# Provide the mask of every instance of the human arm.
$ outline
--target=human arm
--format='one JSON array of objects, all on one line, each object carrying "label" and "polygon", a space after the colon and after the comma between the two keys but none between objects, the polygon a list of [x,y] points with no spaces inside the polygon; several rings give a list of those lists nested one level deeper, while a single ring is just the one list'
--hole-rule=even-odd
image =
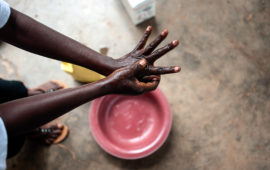
[{"label": "human arm", "polygon": [[[84,103],[107,94],[139,94],[153,90],[158,86],[160,80],[159,76],[154,75],[152,71],[147,69],[147,63],[145,59],[143,59],[134,64],[117,70],[102,80],[89,84],[83,85],[78,87],[60,90],[53,92],[20,99],[5,103],[0,105],[0,116],[3,119],[9,136],[13,136],[25,133],[32,129],[40,126],[62,115]],[[154,74],[164,74],[167,72],[159,71]],[[140,77],[144,80],[141,80],[137,77]]]},{"label": "human arm", "polygon": [[111,68],[115,65],[113,59],[107,56],[105,56],[68,37],[44,25],[22,13],[12,8],[11,9],[11,13],[7,23],[4,27],[0,29],[0,39],[8,43],[30,52],[54,59],[68,62],[83,66],[98,72],[104,75],[107,75],[117,69],[115,68]]},{"label": "human arm", "polygon": [[[168,30],[164,30],[158,37],[145,48],[146,42],[152,31],[152,27],[148,26],[141,40],[133,51],[118,59],[115,59],[101,54],[70,38],[40,23],[16,10],[11,8],[11,14],[7,23],[0,31],[0,39],[6,42],[23,49],[46,57],[75,64],[80,65],[95,71],[104,75],[108,75],[117,69],[133,64],[142,58],[146,58],[150,64],[150,68],[152,67],[156,59],[163,55],[178,45],[178,41],[176,40],[161,48],[153,52],[156,47],[165,39],[168,33]],[[160,56],[153,60],[149,60],[150,57],[161,50],[163,51]],[[171,67],[172,68],[158,68],[169,71],[175,69]]]}]

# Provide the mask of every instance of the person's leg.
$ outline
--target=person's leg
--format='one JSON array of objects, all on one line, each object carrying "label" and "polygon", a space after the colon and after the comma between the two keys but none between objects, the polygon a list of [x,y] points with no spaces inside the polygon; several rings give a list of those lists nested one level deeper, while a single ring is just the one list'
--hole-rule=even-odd
[{"label": "person's leg", "polygon": [[10,158],[14,156],[20,152],[20,150],[21,150],[26,138],[44,144],[48,145],[60,143],[62,141],[67,137],[69,132],[67,126],[60,124],[53,124],[51,125],[45,125],[35,129],[24,135],[22,135],[14,137],[8,137],[8,151],[7,158]]},{"label": "person's leg", "polygon": [[[68,135],[68,131],[67,127],[61,124],[47,124],[35,129],[25,135],[28,137],[36,141],[49,145],[54,143],[58,143],[62,141]],[[60,81],[52,80],[33,88],[28,88],[28,96],[38,95],[40,94],[47,93],[66,88],[66,85]]]},{"label": "person's leg", "polygon": [[8,147],[7,158],[10,158],[14,156],[19,153],[21,149],[24,144],[25,140],[25,136],[23,134],[22,136],[16,137],[8,137]]},{"label": "person's leg", "polygon": [[[3,103],[10,101],[15,100],[19,98],[27,97],[28,95],[28,91],[24,84],[22,82],[13,80],[8,80],[0,79],[0,104]],[[15,155],[19,152],[23,145],[24,144],[25,136],[21,136],[17,137],[11,138],[9,136],[8,141],[8,153],[7,158],[9,158]]]},{"label": "person's leg", "polygon": [[[39,128],[33,130],[27,134],[15,137],[9,137],[8,142],[8,158],[9,158],[17,154],[23,146],[25,139],[26,136],[37,141],[47,144],[51,144],[56,143],[62,140],[66,137],[68,132],[67,127],[60,124],[55,124],[53,125],[45,125]],[[0,79],[0,104],[3,103],[21,98],[44,93],[51,92],[67,87],[62,83],[57,81],[50,81],[39,86],[31,89],[26,87],[22,82],[13,80],[8,80]]]}]

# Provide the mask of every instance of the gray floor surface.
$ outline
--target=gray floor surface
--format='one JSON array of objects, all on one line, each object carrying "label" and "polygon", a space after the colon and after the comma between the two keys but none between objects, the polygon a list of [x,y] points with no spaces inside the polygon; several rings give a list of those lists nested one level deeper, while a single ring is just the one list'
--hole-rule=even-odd
[{"label": "gray floor surface", "polygon": [[[257,170],[265,170],[270,169],[270,45],[270,0],[234,0],[219,1],[207,0],[203,1],[197,0],[159,0],[156,4],[156,17],[138,26],[134,26],[120,2],[116,0],[100,1],[96,0],[80,1],[70,0],[66,1],[14,0],[8,0],[11,6],[62,33],[73,38],[97,51],[104,46],[109,48],[108,55],[117,58],[122,56],[131,50],[137,43],[147,25],[153,25],[153,33],[151,40],[166,27],[169,31],[169,35],[163,45],[175,39],[179,39],[181,43],[177,48],[158,61],[158,65],[180,65],[182,69],[181,73],[163,76],[159,87],[165,94],[169,102],[173,116],[173,126],[167,141],[157,152],[143,159],[130,161],[118,159],[107,154],[96,144],[89,129],[88,114],[90,103],[81,106],[62,117],[58,120],[68,125],[70,129],[70,135],[68,139],[60,144],[49,147],[38,145],[27,141],[21,153],[8,161],[8,169],[88,169],[95,170],[142,169],[169,169],[176,170],[215,169],[232,170],[236,169]],[[56,79],[67,83],[68,87],[74,87],[79,85],[67,74],[60,70],[60,62],[41,57],[2,43],[0,47],[0,74],[5,78],[22,80],[31,88],[51,79]]]}]

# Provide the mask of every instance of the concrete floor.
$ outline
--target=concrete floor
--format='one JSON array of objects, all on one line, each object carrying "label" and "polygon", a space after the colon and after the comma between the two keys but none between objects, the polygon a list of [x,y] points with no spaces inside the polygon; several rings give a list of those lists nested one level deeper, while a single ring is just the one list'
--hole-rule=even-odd
[{"label": "concrete floor", "polygon": [[[80,1],[71,0],[67,1],[13,0],[8,0],[12,7],[27,14],[41,22],[79,41],[96,50],[103,46],[109,47],[109,55],[117,58],[130,51],[137,42],[147,25],[153,25],[155,36],[163,29],[168,28],[170,32],[166,42],[176,39],[180,39],[181,45],[157,62],[161,65],[180,65],[182,69],[181,73],[164,77],[159,87],[166,95],[170,104],[173,117],[173,127],[168,139],[161,149],[152,155],[143,159],[130,161],[118,159],[107,154],[96,144],[89,129],[88,116],[89,103],[74,110],[62,117],[61,121],[69,126],[71,132],[69,138],[63,143],[49,147],[41,146],[28,141],[20,154],[8,161],[8,169],[96,169],[106,170],[129,169],[181,169],[185,170],[198,169],[228,169],[265,170],[270,168],[270,47],[270,0],[236,0],[217,1],[207,0],[203,1],[197,0],[184,1],[174,0],[169,1],[163,0],[157,1],[156,9],[157,13],[156,17],[136,27],[131,22],[120,2],[115,0],[100,1],[96,0]],[[37,56],[3,43],[0,48],[1,61],[0,74],[9,79],[15,78],[23,80],[30,88],[51,79],[56,79],[66,82],[71,88],[78,85],[70,76],[60,70],[60,62]]]}]

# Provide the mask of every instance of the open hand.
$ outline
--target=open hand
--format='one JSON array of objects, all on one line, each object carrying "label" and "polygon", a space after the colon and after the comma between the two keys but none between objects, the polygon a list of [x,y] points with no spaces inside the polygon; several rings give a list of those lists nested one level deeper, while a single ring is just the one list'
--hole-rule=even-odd
[{"label": "open hand", "polygon": [[[106,78],[107,79],[109,80],[108,86],[111,88],[111,93],[124,94],[134,94],[132,95],[140,94],[156,89],[160,81],[160,77],[159,75],[168,73],[166,72],[168,71],[164,70],[153,67],[153,69],[147,69],[147,63],[146,59],[142,59],[131,65],[122,68],[115,71]],[[137,78],[139,77],[143,77],[141,79]],[[177,72],[179,71],[175,71],[173,72]]]},{"label": "open hand", "polygon": [[119,68],[131,65],[135,63],[139,60],[143,59],[143,58],[147,60],[148,64],[147,70],[148,69],[153,74],[157,75],[161,70],[163,74],[179,72],[181,68],[179,67],[172,66],[168,67],[154,67],[154,62],[161,57],[174,48],[179,44],[179,40],[175,40],[163,47],[156,50],[155,49],[166,37],[168,34],[168,30],[166,29],[162,31],[158,37],[147,46],[145,47],[147,41],[152,31],[152,27],[148,26],[143,36],[137,45],[134,50],[122,57],[116,60],[117,62],[118,68]]}]

